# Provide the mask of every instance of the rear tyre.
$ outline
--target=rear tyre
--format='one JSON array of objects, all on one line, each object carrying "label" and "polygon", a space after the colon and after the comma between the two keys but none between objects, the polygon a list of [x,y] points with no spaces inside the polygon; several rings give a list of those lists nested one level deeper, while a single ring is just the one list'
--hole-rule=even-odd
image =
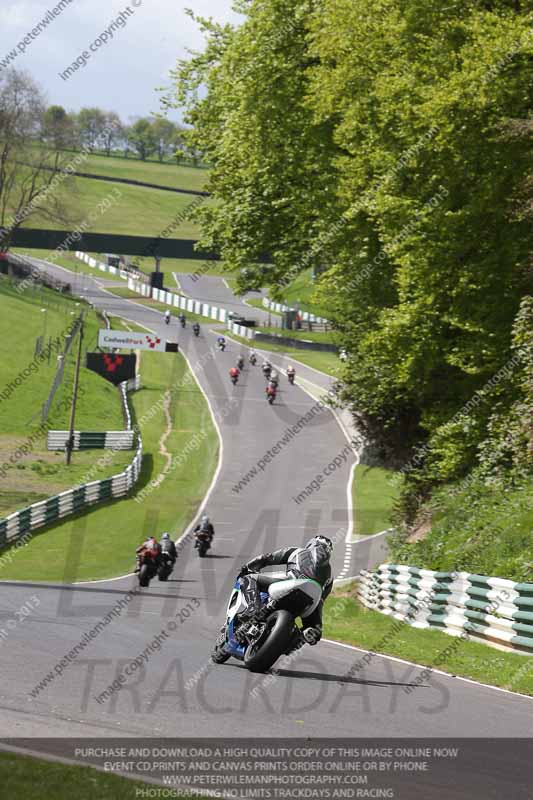
[{"label": "rear tyre", "polygon": [[266,672],[288,648],[291,642],[294,625],[294,616],[285,610],[279,610],[272,613],[267,620],[267,630],[258,645],[253,645],[247,648],[244,658],[244,665],[252,672]]}]

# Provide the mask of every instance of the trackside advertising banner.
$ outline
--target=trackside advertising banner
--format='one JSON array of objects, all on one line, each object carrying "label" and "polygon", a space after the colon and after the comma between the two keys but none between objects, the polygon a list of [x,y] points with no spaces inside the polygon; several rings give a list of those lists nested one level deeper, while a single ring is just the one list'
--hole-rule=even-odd
[{"label": "trackside advertising banner", "polygon": [[98,344],[100,348],[145,350],[159,352],[177,352],[177,344],[165,341],[154,334],[132,332],[103,329],[99,331]]}]

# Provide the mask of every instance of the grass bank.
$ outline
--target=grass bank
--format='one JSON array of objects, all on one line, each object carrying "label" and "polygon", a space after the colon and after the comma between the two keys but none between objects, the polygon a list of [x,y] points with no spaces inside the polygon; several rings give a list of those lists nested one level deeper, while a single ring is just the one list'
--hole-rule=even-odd
[{"label": "grass bank", "polygon": [[[141,369],[143,388],[131,396],[134,414],[142,430],[144,450],[143,466],[139,483],[131,497],[101,505],[36,534],[26,546],[15,550],[12,562],[3,567],[0,578],[5,579],[72,582],[78,580],[103,579],[130,572],[132,568],[134,549],[145,536],[167,530],[178,536],[194,516],[211,481],[218,459],[218,438],[207,403],[181,355],[153,353],[143,359]],[[161,479],[170,462],[173,466],[159,485],[139,503],[134,498],[153,480]],[[165,415],[162,401],[169,386],[177,387],[177,391],[173,392]]]},{"label": "grass bank", "polygon": [[412,544],[403,540],[399,535],[392,540],[392,557],[395,561],[435,570],[462,571],[504,578],[521,582],[533,582],[533,477],[505,476],[502,471],[499,482],[485,483],[480,476],[470,475],[469,481],[445,487],[434,494],[428,512],[431,516],[431,530],[426,537]]},{"label": "grass bank", "polygon": [[[326,638],[346,643],[370,651],[390,655],[456,675],[533,696],[533,659],[516,654],[499,651],[478,642],[461,640],[436,630],[419,630],[378,612],[367,609],[360,604],[355,596],[355,583],[342,590],[336,590],[325,606],[324,623],[324,634]],[[353,652],[353,664],[357,665],[364,654]]]},{"label": "grass bank", "polygon": [[[87,312],[84,344],[90,349],[103,322],[89,307],[70,298],[44,288],[28,288],[19,295],[16,284],[3,277],[0,281],[0,340],[10,344],[3,349],[0,361],[0,465],[6,468],[0,473],[0,518],[78,484],[100,455],[97,451],[75,453],[71,467],[65,466],[63,453],[49,452],[46,447],[46,429],[67,430],[69,421],[77,340],[69,355],[63,381],[56,394],[45,428],[41,427],[41,408],[49,393],[57,366],[57,358],[64,344],[64,335],[83,307]],[[118,390],[99,376],[82,367],[80,374],[80,390],[76,420],[76,430],[123,430],[124,423]],[[120,452],[95,472],[94,479],[100,479],[121,472],[133,458],[130,453]],[[36,343],[43,336],[46,358],[35,360]]]}]

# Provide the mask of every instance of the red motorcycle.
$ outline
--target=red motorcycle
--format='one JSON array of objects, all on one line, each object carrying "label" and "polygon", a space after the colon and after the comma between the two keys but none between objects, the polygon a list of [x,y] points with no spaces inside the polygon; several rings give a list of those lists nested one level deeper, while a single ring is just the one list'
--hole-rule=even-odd
[{"label": "red motorcycle", "polygon": [[160,559],[160,554],[156,551],[147,549],[139,558],[140,569],[138,574],[139,584],[142,587],[148,587],[151,581],[157,573]]},{"label": "red motorcycle", "polygon": [[269,404],[273,404],[276,398],[277,391],[275,387],[271,385],[270,385],[266,387],[266,391],[267,397]]}]

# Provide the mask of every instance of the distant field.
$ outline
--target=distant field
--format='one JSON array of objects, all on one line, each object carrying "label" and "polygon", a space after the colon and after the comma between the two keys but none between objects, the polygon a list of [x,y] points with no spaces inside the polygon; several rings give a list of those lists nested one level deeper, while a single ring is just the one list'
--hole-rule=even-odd
[{"label": "distant field", "polygon": [[196,198],[148,188],[107,183],[103,181],[84,179],[76,179],[76,193],[62,184],[56,192],[71,212],[70,224],[49,220],[45,217],[37,215],[29,219],[25,227],[44,228],[55,230],[74,229],[83,224],[86,232],[110,233],[157,237],[172,225],[172,238],[182,238],[197,239],[199,234],[198,226],[187,219],[180,219],[186,216]]},{"label": "distant field", "polygon": [[[107,176],[114,178],[126,178],[169,187],[199,191],[204,190],[208,177],[208,170],[204,168],[197,168],[190,166],[179,166],[174,163],[160,163],[153,161],[142,161],[138,159],[113,156],[109,157],[102,155],[90,155],[77,167],[77,171]],[[72,157],[77,157],[73,152]]]}]

